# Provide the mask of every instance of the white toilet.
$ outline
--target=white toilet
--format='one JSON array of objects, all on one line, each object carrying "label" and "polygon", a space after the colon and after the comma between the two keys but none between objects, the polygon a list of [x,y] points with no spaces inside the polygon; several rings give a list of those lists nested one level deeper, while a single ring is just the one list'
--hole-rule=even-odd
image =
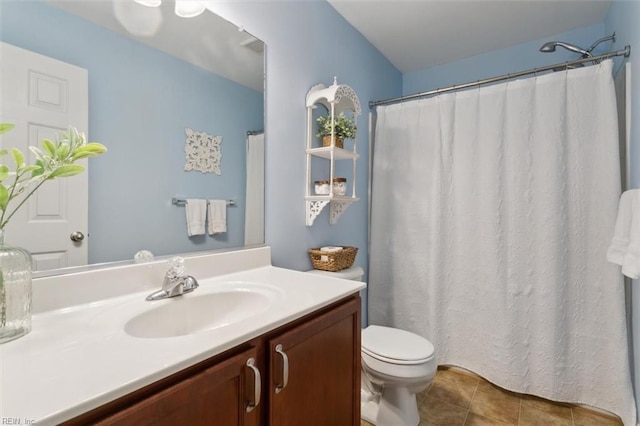
[{"label": "white toilet", "polygon": [[[420,420],[415,395],[425,389],[435,376],[437,368],[433,345],[428,340],[408,331],[382,326],[371,325],[362,330],[361,340],[362,344],[361,415],[362,419],[377,426],[417,426]],[[362,267],[353,267],[337,272],[331,272],[315,270],[311,272],[329,275],[339,278],[361,281],[364,273]]]}]

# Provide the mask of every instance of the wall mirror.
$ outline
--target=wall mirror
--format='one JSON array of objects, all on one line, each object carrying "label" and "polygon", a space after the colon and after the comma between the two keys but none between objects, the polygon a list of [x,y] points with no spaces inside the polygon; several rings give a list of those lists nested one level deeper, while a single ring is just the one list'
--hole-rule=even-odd
[{"label": "wall mirror", "polygon": [[[264,43],[208,10],[195,17],[187,18],[176,16],[173,1],[165,0],[157,7],[148,7],[132,1],[97,1],[41,0],[37,1],[0,3],[0,41],[86,70],[88,79],[87,133],[90,140],[103,143],[109,150],[105,155],[89,160],[86,208],[88,212],[87,237],[80,243],[87,246],[86,264],[131,261],[137,252],[147,249],[157,257],[201,251],[233,248],[264,243],[264,135],[260,136],[264,127]],[[222,199],[234,201],[226,210],[227,232],[188,237],[184,205],[171,203],[174,198]],[[186,129],[222,137],[220,174],[185,171],[185,151]],[[9,223],[6,241],[35,252],[39,271],[52,271],[45,274],[69,271],[64,255],[52,250],[39,250],[17,240],[19,235],[28,235],[33,239],[45,242],[47,231],[13,232]],[[1,121],[11,121],[14,113],[6,100],[9,84],[3,82]],[[8,148],[21,133],[3,135],[3,148]],[[28,119],[26,135],[32,135],[35,121]],[[48,72],[44,72],[43,87],[49,90]],[[0,56],[7,67],[8,48]],[[36,207],[25,209],[25,215],[31,215]],[[51,223],[58,220],[57,213],[49,217]],[[60,90],[58,97],[72,96]],[[47,200],[35,200],[44,206]]]}]

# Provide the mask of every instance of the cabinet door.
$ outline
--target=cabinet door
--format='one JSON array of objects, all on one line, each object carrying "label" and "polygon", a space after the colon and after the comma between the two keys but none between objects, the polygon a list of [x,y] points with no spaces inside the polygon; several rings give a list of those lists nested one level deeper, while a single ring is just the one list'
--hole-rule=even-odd
[{"label": "cabinet door", "polygon": [[97,423],[101,425],[165,425],[169,426],[188,425],[255,426],[259,425],[260,408],[247,410],[248,405],[253,403],[256,396],[255,382],[261,383],[253,368],[247,364],[248,360],[257,358],[257,350],[253,348],[220,362],[192,376]]},{"label": "cabinet door", "polygon": [[269,425],[286,426],[328,426],[360,425],[360,299],[356,298],[289,331],[269,340],[269,391],[270,401],[268,409]]}]

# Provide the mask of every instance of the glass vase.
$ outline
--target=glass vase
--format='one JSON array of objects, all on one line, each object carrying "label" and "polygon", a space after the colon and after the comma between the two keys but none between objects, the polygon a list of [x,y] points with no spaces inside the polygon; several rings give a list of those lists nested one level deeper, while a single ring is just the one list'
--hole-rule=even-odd
[{"label": "glass vase", "polygon": [[31,328],[32,271],[32,262],[30,253],[21,248],[4,245],[4,232],[0,229],[0,344],[16,339],[30,332]]}]

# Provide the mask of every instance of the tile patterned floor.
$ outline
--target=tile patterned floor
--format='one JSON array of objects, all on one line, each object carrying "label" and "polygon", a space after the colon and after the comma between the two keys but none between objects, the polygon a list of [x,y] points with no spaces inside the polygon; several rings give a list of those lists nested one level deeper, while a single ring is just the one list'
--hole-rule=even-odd
[{"label": "tile patterned floor", "polygon": [[[500,425],[529,426],[618,426],[623,424],[618,417],[609,416],[578,406],[550,401],[537,397],[509,392],[498,387],[475,375],[462,371],[445,367],[439,369],[435,379],[427,390],[417,396],[421,421],[419,426],[477,426]],[[360,426],[370,426],[368,422],[362,421]]]}]

